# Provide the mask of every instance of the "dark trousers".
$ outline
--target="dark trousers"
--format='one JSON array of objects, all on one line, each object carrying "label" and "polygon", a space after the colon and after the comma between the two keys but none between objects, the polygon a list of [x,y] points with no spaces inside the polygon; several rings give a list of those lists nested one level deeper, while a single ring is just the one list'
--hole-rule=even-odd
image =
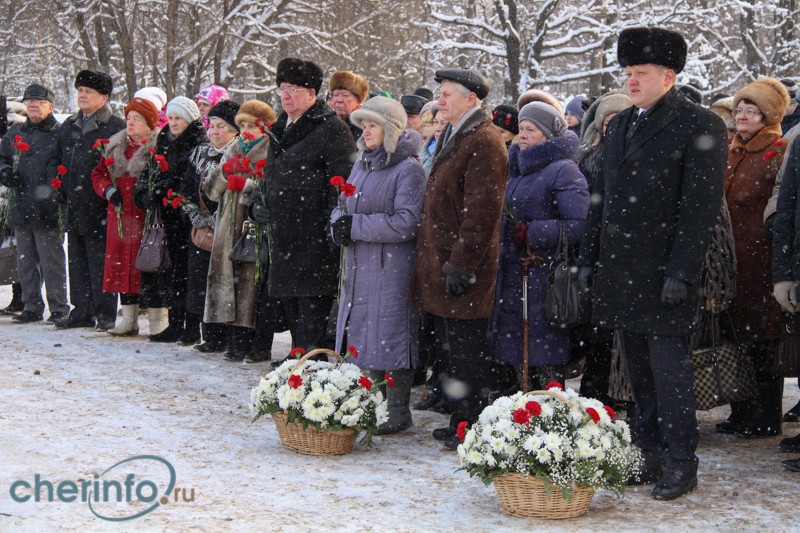
[{"label": "dark trousers", "polygon": [[74,308],[70,314],[82,318],[94,318],[99,321],[116,321],[117,293],[103,293],[103,284],[106,243],[105,229],[89,235],[81,235],[75,232],[69,232],[68,247],[68,260],[70,299]]},{"label": "dark trousers", "polygon": [[333,296],[311,296],[301,297],[281,298],[287,324],[292,336],[294,346],[303,347],[307,352],[318,347],[333,348],[326,344],[326,333],[329,314],[334,300]]},{"label": "dark trousers", "polygon": [[693,375],[688,352],[687,339],[683,337],[660,337],[628,332],[622,332],[622,354],[627,370],[636,404],[636,411],[633,432],[634,440],[645,455],[658,456],[671,463],[680,462],[696,463],[695,451],[699,438],[695,409],[695,400]]},{"label": "dark trousers", "polygon": [[782,412],[783,378],[775,373],[775,352],[776,346],[774,341],[757,341],[752,343],[750,354],[753,359],[758,395],[743,401],[731,403],[731,419],[736,425],[759,432],[774,430],[780,430],[782,426]]},{"label": "dark trousers", "polygon": [[482,410],[486,406],[492,379],[492,360],[489,354],[487,339],[488,319],[463,319],[445,318],[429,314],[434,329],[436,352],[442,355],[445,371],[445,378],[442,383],[442,389],[454,409],[450,421],[450,426],[455,429],[460,421],[468,421],[471,425],[476,422]]}]

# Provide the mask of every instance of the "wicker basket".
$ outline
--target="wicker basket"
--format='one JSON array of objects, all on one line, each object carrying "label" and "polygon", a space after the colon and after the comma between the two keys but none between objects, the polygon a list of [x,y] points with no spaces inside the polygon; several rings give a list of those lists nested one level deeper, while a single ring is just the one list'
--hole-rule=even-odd
[{"label": "wicker basket", "polygon": [[[303,454],[317,456],[344,455],[352,452],[357,433],[354,429],[320,430],[312,426],[304,429],[302,422],[289,422],[285,412],[278,412],[273,415],[281,442],[284,447]],[[306,360],[315,355],[322,354],[333,355],[341,361],[342,357],[334,351],[325,349],[317,349],[310,352],[300,359],[294,367],[293,372],[299,369]]]},{"label": "wicker basket", "polygon": [[563,519],[581,516],[587,512],[594,494],[594,489],[578,486],[574,487],[571,501],[565,500],[559,488],[551,484],[549,498],[546,492],[544,482],[537,477],[511,472],[498,477],[494,479],[494,484],[502,509],[509,515],[525,518],[550,519]]}]

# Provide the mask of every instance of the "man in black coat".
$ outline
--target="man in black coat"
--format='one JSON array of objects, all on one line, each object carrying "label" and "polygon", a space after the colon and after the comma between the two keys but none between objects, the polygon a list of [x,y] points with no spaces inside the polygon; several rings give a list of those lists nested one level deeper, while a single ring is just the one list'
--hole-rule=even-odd
[{"label": "man in black coat", "polygon": [[322,100],[316,99],[322,84],[322,70],[314,62],[285,57],[278,65],[276,82],[284,111],[278,117],[272,129],[275,139],[270,144],[266,179],[262,189],[252,204],[251,215],[256,222],[270,225],[271,256],[267,283],[269,296],[281,299],[294,344],[308,350],[324,345],[328,318],[337,289],[338,253],[331,251],[327,243],[325,229],[331,213],[337,202],[338,194],[330,182],[333,175],[347,178],[354,162],[356,146],[348,127]]},{"label": "man in black coat", "polygon": [[104,331],[115,326],[117,294],[103,292],[103,283],[106,241],[106,219],[108,202],[94,192],[91,179],[91,172],[98,165],[102,152],[94,146],[97,139],[107,139],[127,126],[124,120],[114,116],[108,102],[113,89],[113,82],[107,74],[83,69],[77,76],[75,83],[79,112],[66,119],[59,132],[53,153],[48,164],[48,178],[57,177],[57,166],[62,165],[68,169],[63,179],[63,189],[66,202],[66,230],[68,234],[68,256],[70,299],[74,307],[67,318],[56,322],[58,328],[93,327]]},{"label": "man in black coat", "polygon": [[23,100],[28,110],[28,119],[22,124],[14,124],[0,143],[0,182],[10,189],[9,198],[10,205],[9,221],[14,230],[17,241],[17,263],[24,307],[22,313],[13,319],[17,322],[24,323],[40,321],[43,317],[44,305],[41,291],[43,280],[46,285],[50,317],[48,321],[52,322],[66,317],[69,310],[66,291],[66,260],[63,247],[63,233],[59,226],[59,205],[56,199],[56,193],[47,177],[47,162],[54,149],[55,141],[59,131],[59,125],[52,113],[54,98],[53,92],[39,84],[31,84],[25,90]]},{"label": "man in black coat", "polygon": [[687,349],[687,340],[696,304],[700,272],[723,193],[723,174],[727,159],[726,130],[721,118],[683,98],[674,87],[676,74],[683,70],[688,46],[681,34],[658,28],[631,28],[621,32],[618,44],[618,61],[625,69],[628,88],[634,106],[618,114],[609,124],[604,147],[602,176],[595,185],[587,226],[578,261],[580,282],[587,288],[591,279],[594,303],[592,323],[622,331],[623,355],[637,407],[633,435],[645,458],[638,481],[644,483],[657,482],[652,494],[655,499],[676,499],[696,487],[698,429],[695,412],[693,376]]}]

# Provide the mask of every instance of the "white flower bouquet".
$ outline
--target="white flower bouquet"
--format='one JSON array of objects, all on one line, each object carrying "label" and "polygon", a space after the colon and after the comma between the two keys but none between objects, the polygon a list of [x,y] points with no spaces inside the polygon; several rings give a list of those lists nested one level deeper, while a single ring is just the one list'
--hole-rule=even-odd
[{"label": "white flower bouquet", "polygon": [[470,475],[480,477],[487,485],[507,474],[516,473],[541,479],[547,496],[551,496],[550,483],[559,488],[563,498],[570,500],[575,489],[582,488],[590,489],[589,502],[595,489],[606,488],[622,494],[628,478],[637,472],[641,459],[639,450],[631,444],[630,429],[626,423],[615,419],[615,411],[596,400],[582,397],[572,390],[565,390],[556,382],[550,382],[547,390],[499,398],[483,410],[477,423],[467,430],[464,422],[459,426],[458,433],[463,442],[458,449],[460,464]]},{"label": "white flower bouquet", "polygon": [[[387,402],[380,391],[380,385],[393,386],[392,377],[387,375],[381,383],[374,383],[361,373],[360,367],[345,361],[347,357],[358,357],[354,346],[348,346],[348,351],[344,358],[329,350],[314,350],[300,359],[290,358],[276,369],[260,379],[259,384],[251,391],[251,410],[254,415],[253,422],[266,414],[271,414],[277,419],[283,415],[289,424],[296,423],[301,424],[303,429],[314,428],[320,432],[332,432],[351,429],[353,433],[364,432],[362,442],[369,445],[378,426],[388,420]],[[339,362],[315,361],[307,359],[319,353],[330,354],[338,358]],[[292,349],[293,356],[303,355],[302,348]]]}]

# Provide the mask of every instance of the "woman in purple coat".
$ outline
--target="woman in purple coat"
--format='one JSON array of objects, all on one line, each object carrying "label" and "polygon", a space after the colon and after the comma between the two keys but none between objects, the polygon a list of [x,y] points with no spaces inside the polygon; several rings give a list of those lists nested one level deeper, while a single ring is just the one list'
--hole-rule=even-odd
[{"label": "woman in purple coat", "polygon": [[386,372],[392,375],[395,387],[384,391],[388,399],[389,421],[377,429],[379,433],[393,433],[409,427],[412,423],[409,402],[417,356],[418,314],[407,303],[415,246],[426,181],[425,174],[417,156],[421,145],[421,137],[416,131],[405,130],[406,114],[400,102],[384,97],[373,97],[350,115],[352,123],[364,131],[358,142],[359,156],[347,181],[355,187],[355,194],[345,199],[345,206],[334,209],[328,234],[332,243],[345,248],[345,263],[341,276],[336,342],[336,350],[342,352],[349,343],[358,349],[360,355],[353,362],[362,368],[373,381],[383,381]]},{"label": "woman in purple coat", "polygon": [[512,145],[509,152],[510,176],[506,190],[503,222],[501,226],[501,250],[494,306],[489,328],[489,342],[496,362],[521,368],[523,348],[522,303],[522,268],[520,260],[529,251],[544,260],[539,266],[530,266],[528,282],[529,363],[531,389],[541,389],[551,380],[563,381],[563,366],[569,358],[569,331],[551,327],[545,317],[544,304],[550,267],[556,256],[561,224],[566,224],[569,246],[578,246],[583,232],[589,205],[588,185],[573,159],[579,144],[577,136],[568,130],[564,117],[554,108],[542,102],[531,102],[520,110],[518,144]]}]

